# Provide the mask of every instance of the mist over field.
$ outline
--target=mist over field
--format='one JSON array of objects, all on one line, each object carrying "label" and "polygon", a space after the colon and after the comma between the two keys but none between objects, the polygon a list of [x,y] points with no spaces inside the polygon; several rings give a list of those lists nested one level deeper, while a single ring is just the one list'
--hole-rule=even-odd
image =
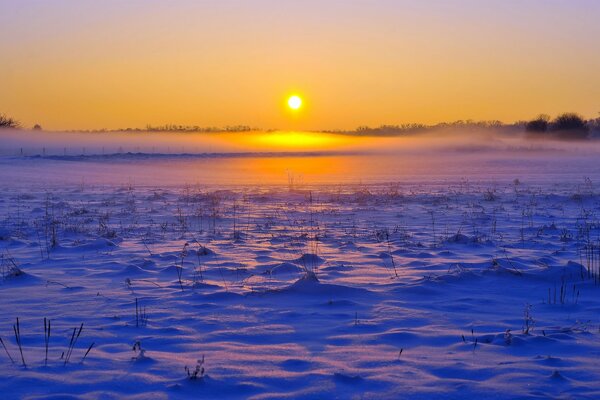
[{"label": "mist over field", "polygon": [[478,129],[473,127],[466,129],[455,128],[431,129],[423,132],[394,134],[390,135],[337,133],[312,131],[260,131],[234,132],[121,132],[117,131],[103,132],[70,132],[19,130],[0,130],[0,153],[6,155],[19,155],[21,150],[28,155],[42,154],[51,155],[65,155],[131,153],[193,154],[204,153],[247,153],[325,151],[342,152],[346,151],[378,153],[395,152],[423,152],[485,150],[518,150],[599,151],[600,141],[566,140],[556,140],[551,137],[535,139],[516,129]]},{"label": "mist over field", "polygon": [[[376,183],[397,181],[436,180],[454,181],[465,178],[508,181],[529,177],[537,181],[555,173],[575,179],[599,174],[600,166],[593,161],[600,153],[600,143],[593,141],[569,141],[530,139],[523,134],[489,129],[464,131],[447,129],[397,136],[361,136],[333,133],[297,132],[189,133],[156,132],[138,133],[123,132],[93,133],[18,131],[4,131],[0,152],[6,156],[2,161],[6,172],[14,168],[30,178],[21,181],[47,185],[81,181],[111,183],[133,182],[146,185],[179,184],[257,184],[287,185],[291,179],[297,184]],[[48,165],[54,173],[48,174]]]}]

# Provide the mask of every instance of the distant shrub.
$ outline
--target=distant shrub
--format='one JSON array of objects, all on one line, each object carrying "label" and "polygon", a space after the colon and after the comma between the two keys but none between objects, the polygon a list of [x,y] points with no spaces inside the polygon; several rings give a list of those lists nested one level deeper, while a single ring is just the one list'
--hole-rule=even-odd
[{"label": "distant shrub", "polygon": [[575,113],[564,113],[555,118],[550,125],[550,130],[554,132],[557,137],[564,139],[584,139],[588,137],[589,128],[586,124],[586,122],[582,117]]},{"label": "distant shrub", "polygon": [[588,120],[587,124],[590,130],[590,137],[596,138],[600,138],[600,117],[594,119]]},{"label": "distant shrub", "polygon": [[19,122],[12,118],[8,117],[4,114],[0,114],[0,128],[17,128],[20,126]]},{"label": "distant shrub", "polygon": [[548,131],[550,117],[544,114],[542,114],[535,119],[527,122],[525,126],[525,131],[533,133],[543,133]]},{"label": "distant shrub", "polygon": [[582,117],[575,113],[563,113],[551,121],[549,116],[543,114],[525,124],[525,131],[535,137],[545,137],[563,139],[569,140],[574,139],[585,139],[589,137],[589,127],[587,123]]},{"label": "distant shrub", "polygon": [[37,124],[35,124],[32,129],[35,130],[41,131],[42,129],[41,125]]}]

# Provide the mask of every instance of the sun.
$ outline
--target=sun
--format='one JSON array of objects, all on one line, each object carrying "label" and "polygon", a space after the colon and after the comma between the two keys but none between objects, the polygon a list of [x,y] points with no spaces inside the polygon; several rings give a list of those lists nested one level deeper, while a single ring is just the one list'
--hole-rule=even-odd
[{"label": "sun", "polygon": [[292,96],[288,98],[288,107],[292,109],[293,110],[297,110],[301,108],[303,103],[301,98],[299,96],[295,95]]}]

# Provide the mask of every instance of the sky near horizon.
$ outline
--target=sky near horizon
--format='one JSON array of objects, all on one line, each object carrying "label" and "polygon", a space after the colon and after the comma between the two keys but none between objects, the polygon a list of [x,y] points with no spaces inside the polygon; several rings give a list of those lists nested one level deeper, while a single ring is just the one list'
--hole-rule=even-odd
[{"label": "sky near horizon", "polygon": [[[290,130],[352,129],[360,125],[427,123],[464,119],[513,121],[530,118],[540,113],[578,112],[589,118],[599,116],[600,97],[600,0],[441,0],[315,1],[255,0],[176,1],[0,0],[0,111],[21,121],[26,127],[38,123],[47,129],[111,129],[163,124],[211,126],[242,125]],[[293,93],[302,96],[305,106],[294,114],[285,108],[286,98]]]}]

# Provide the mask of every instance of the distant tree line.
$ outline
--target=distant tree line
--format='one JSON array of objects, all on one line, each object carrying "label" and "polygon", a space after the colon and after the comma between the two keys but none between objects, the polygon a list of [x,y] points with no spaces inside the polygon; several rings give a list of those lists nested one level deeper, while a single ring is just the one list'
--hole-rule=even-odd
[{"label": "distant tree line", "polygon": [[339,131],[326,131],[332,133],[337,133],[360,136],[396,136],[407,135],[436,130],[459,130],[463,132],[489,130],[500,131],[507,134],[517,134],[525,130],[527,137],[536,138],[554,138],[568,140],[578,140],[592,138],[600,138],[600,118],[587,120],[575,113],[562,113],[552,120],[550,116],[543,114],[530,121],[519,121],[511,124],[507,124],[495,120],[487,121],[460,120],[452,122],[446,122],[433,125],[416,124],[384,125],[377,127],[360,126],[354,130]]},{"label": "distant tree line", "polygon": [[249,126],[243,125],[239,125],[220,127],[210,127],[190,126],[167,124],[158,126],[147,125],[145,130],[153,132],[203,132],[207,133],[230,132],[246,132],[258,130],[257,128],[253,128]]},{"label": "distant tree line", "polygon": [[551,137],[561,139],[588,139],[591,131],[597,131],[600,127],[600,118],[587,121],[579,115],[575,113],[563,113],[552,119],[547,115],[543,114],[532,120],[525,123],[525,131],[532,137]]},{"label": "distant tree line", "polygon": [[[323,132],[360,136],[398,136],[414,134],[435,130],[460,130],[464,132],[492,129],[496,131],[513,134],[518,134],[524,130],[528,137],[537,138],[577,139],[600,138],[600,118],[587,120],[575,113],[563,113],[552,119],[549,115],[541,114],[536,118],[529,121],[521,121],[510,124],[505,124],[498,120],[486,121],[460,120],[429,125],[415,123],[395,125],[382,125],[378,127],[360,126],[354,130],[331,130]],[[92,133],[115,132],[172,132],[195,133],[233,133],[257,131],[261,129],[243,125],[237,125],[221,127],[209,127],[169,124],[155,126],[150,124],[143,128],[130,128],[109,130],[105,129],[95,130],[74,130],[70,132],[88,132]],[[21,128],[21,124],[16,120],[0,113],[0,128],[9,128],[16,129]],[[37,124],[31,129],[36,130],[42,130],[41,125]]]},{"label": "distant tree line", "polygon": [[458,121],[439,123],[434,125],[416,124],[417,123],[394,125],[382,125],[378,127],[360,126],[354,130],[341,130],[325,131],[329,133],[338,133],[359,136],[395,136],[415,134],[433,130],[458,129],[465,131],[488,129],[515,129],[516,124],[504,124],[499,121],[487,121],[459,120]]},{"label": "distant tree line", "polygon": [[396,135],[400,133],[415,133],[424,131],[428,128],[426,125],[420,124],[402,124],[400,125],[382,125],[378,127],[373,128],[366,126],[362,126],[358,127],[355,131],[351,132],[343,132],[346,133],[353,133],[360,136],[360,135],[369,136],[375,135],[386,136],[391,136]]},{"label": "distant tree line", "polygon": [[231,133],[256,131],[260,128],[253,128],[249,126],[241,125],[218,127],[205,127],[169,124],[163,125],[148,125],[144,128],[129,128],[111,129],[83,130],[71,130],[70,132],[104,133],[115,132],[132,132],[136,133],[155,132],[189,133]]},{"label": "distant tree line", "polygon": [[[154,126],[149,124],[144,128],[132,128],[114,129],[110,130],[106,129],[90,130],[71,130],[67,132],[83,132],[94,133],[117,132],[177,132],[202,133],[245,132],[256,131],[260,129],[244,125],[237,125],[221,127],[202,127],[195,125],[194,126],[169,124]],[[0,113],[0,128],[6,128],[17,129],[22,128],[21,124],[13,118],[9,117],[4,114]],[[38,131],[42,131],[42,125],[36,124],[30,129]]]}]

